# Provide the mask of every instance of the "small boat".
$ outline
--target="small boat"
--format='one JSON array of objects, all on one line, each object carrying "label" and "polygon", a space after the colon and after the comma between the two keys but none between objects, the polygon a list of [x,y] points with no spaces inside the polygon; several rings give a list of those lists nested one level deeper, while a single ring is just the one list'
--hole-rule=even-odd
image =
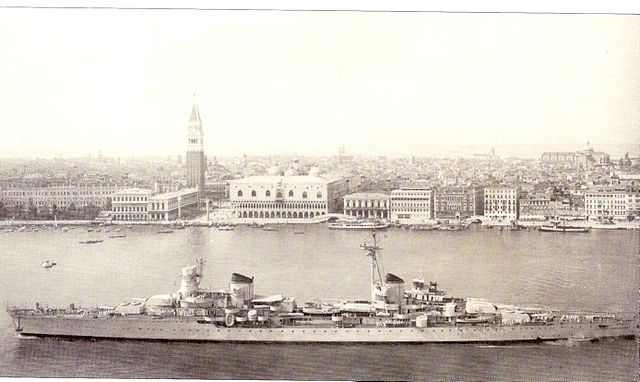
[{"label": "small boat", "polygon": [[217,230],[222,231],[230,231],[234,230],[234,226],[228,225],[221,225],[217,227]]},{"label": "small boat", "polygon": [[41,267],[44,268],[50,268],[58,264],[54,262],[49,261],[51,260],[46,260],[41,262]]},{"label": "small boat", "polygon": [[9,233],[14,231],[12,228],[8,228],[4,230],[5,232]]},{"label": "small boat", "polygon": [[127,236],[124,234],[113,234],[108,237],[110,238],[124,238]]},{"label": "small boat", "polygon": [[298,234],[298,235],[306,233],[304,231],[300,230],[296,230],[295,229],[294,234]]},{"label": "small boat", "polygon": [[91,240],[83,240],[79,241],[79,243],[84,244],[95,244],[103,242],[103,240],[101,239],[93,239]]},{"label": "small boat", "polygon": [[573,226],[558,224],[551,225],[544,225],[539,228],[540,231],[545,232],[565,232],[580,233],[584,233],[589,232],[590,228],[586,227],[581,227]]},{"label": "small boat", "polygon": [[329,223],[327,228],[334,229],[365,229],[369,230],[374,229],[385,229],[389,227],[391,223],[376,221],[337,221],[339,222]]},{"label": "small boat", "polygon": [[69,229],[67,227],[63,227],[62,230],[62,232],[67,232]]},{"label": "small boat", "polygon": [[156,232],[159,234],[169,234],[174,232],[174,230],[172,229],[163,229]]},{"label": "small boat", "polygon": [[266,226],[261,229],[264,231],[278,231],[274,228],[269,226]]},{"label": "small boat", "polygon": [[126,225],[125,227],[129,229],[133,228],[132,227],[132,225]]}]

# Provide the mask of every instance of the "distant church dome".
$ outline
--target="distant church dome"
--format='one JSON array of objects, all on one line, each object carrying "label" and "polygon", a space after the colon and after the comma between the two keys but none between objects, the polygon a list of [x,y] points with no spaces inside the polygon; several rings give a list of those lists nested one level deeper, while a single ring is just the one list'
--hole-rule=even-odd
[{"label": "distant church dome", "polygon": [[291,168],[290,168],[283,174],[286,176],[297,176],[298,174],[298,173],[295,169]]},{"label": "distant church dome", "polygon": [[268,175],[275,176],[279,175],[281,174],[281,170],[279,166],[278,165],[274,165],[268,169]]},{"label": "distant church dome", "polygon": [[319,176],[320,172],[320,169],[318,167],[314,166],[315,167],[311,167],[308,174],[311,176]]}]

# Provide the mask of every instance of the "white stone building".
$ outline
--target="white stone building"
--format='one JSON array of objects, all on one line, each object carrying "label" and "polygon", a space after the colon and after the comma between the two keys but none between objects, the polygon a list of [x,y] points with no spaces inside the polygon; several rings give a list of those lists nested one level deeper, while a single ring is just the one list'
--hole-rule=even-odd
[{"label": "white stone building", "polygon": [[428,221],[433,219],[434,199],[434,193],[433,189],[422,187],[407,187],[396,190],[392,190],[390,196],[390,220],[402,223],[419,223]]},{"label": "white stone building", "polygon": [[617,189],[609,187],[595,187],[585,192],[585,210],[590,219],[598,220],[603,219],[625,220],[629,214],[629,208],[634,208],[635,198],[634,194],[630,193],[623,189]]},{"label": "white stone building", "polygon": [[237,218],[252,219],[308,219],[334,212],[344,195],[340,192],[342,183],[340,179],[330,179],[319,176],[307,175],[293,175],[289,176],[273,175],[265,175],[261,176],[252,176],[229,181],[229,197],[231,206]]},{"label": "white stone building", "polygon": [[488,187],[484,189],[484,215],[492,219],[505,220],[517,220],[519,216],[519,189],[512,187]]},{"label": "white stone building", "polygon": [[389,195],[381,193],[373,193],[366,192],[347,195],[344,198],[344,214],[347,215],[359,218],[372,219],[389,219],[389,208],[390,204],[389,199]]},{"label": "white stone building", "polygon": [[114,220],[141,221],[148,220],[148,215],[149,199],[153,194],[152,190],[140,188],[131,188],[122,190],[114,194],[112,200],[112,211],[111,218]]},{"label": "white stone building", "polygon": [[92,205],[102,209],[108,205],[108,202],[114,193],[121,189],[121,186],[113,185],[99,185],[77,184],[75,185],[63,185],[40,187],[11,187],[0,190],[0,200],[4,203],[5,207],[12,208],[27,208],[34,206],[40,211],[68,208],[73,205],[77,208],[80,208]]}]

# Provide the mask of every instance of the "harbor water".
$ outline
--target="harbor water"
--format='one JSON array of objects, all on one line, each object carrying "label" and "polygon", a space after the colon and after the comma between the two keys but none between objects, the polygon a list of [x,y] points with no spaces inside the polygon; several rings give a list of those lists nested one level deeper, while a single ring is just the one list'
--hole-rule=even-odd
[{"label": "harbor water", "polygon": [[[369,299],[370,262],[358,246],[365,240],[371,243],[370,232],[330,230],[324,225],[286,226],[269,231],[241,226],[232,231],[193,227],[167,234],[157,234],[158,227],[140,226],[121,230],[126,237],[110,238],[108,232],[88,232],[85,226],[62,231],[61,227],[0,233],[0,299],[8,306],[31,307],[38,301],[42,306],[113,306],[131,297],[144,297],[177,290],[181,268],[202,257],[206,260],[203,287],[222,288],[228,284],[232,271],[255,277],[255,293],[294,296],[299,303],[319,299]],[[0,314],[0,376],[138,378],[293,379],[392,379],[396,380],[491,379],[634,380],[638,378],[638,346],[635,340],[619,339],[596,342],[562,342],[506,345],[356,344],[264,344],[180,343],[98,340],[18,339],[7,313]],[[638,257],[640,231],[598,230],[576,234],[546,233],[533,230],[503,231],[475,226],[466,231],[415,231],[393,228],[378,233],[384,270],[404,278],[407,284],[416,277],[434,281],[451,295],[486,298],[494,302],[518,304],[541,304],[557,310],[638,312]],[[58,263],[47,270],[39,264],[45,259]],[[98,244],[83,244],[79,241],[101,240]]]}]

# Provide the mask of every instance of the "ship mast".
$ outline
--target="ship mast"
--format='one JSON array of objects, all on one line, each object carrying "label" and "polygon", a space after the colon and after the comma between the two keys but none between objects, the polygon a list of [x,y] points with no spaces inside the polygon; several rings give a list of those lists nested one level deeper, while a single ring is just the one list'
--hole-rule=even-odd
[{"label": "ship mast", "polygon": [[377,241],[375,228],[372,233],[373,241],[373,245],[369,245],[365,242],[361,245],[361,249],[367,251],[367,255],[371,258],[371,289],[372,298],[375,298],[375,290],[376,280],[375,278],[377,273],[380,287],[384,286],[383,285],[383,280],[380,269],[377,256],[377,251],[383,249],[377,245]]}]

